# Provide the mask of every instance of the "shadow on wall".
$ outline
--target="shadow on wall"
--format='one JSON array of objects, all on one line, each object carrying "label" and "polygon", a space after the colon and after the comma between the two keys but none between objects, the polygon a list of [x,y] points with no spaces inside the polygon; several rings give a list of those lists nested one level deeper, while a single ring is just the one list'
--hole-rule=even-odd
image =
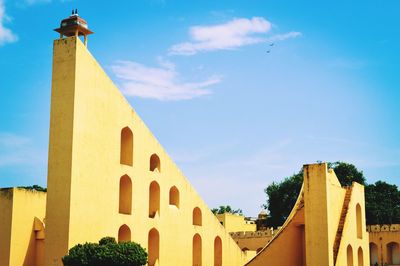
[{"label": "shadow on wall", "polygon": [[34,261],[36,251],[35,246],[36,239],[35,235],[34,226],[35,225],[33,221],[32,228],[30,238],[26,254],[24,260],[24,265],[28,265],[33,261]]}]

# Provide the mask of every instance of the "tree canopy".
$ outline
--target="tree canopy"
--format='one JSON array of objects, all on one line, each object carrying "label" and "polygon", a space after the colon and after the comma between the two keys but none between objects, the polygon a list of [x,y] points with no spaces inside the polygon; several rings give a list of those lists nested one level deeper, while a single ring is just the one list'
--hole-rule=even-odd
[{"label": "tree canopy", "polygon": [[[397,186],[388,184],[384,182],[379,181],[374,184],[368,185],[362,171],[358,170],[353,164],[342,162],[336,162],[332,163],[328,163],[328,167],[333,169],[342,186],[351,186],[352,182],[357,182],[365,186],[366,212],[367,224],[385,224],[400,223],[400,193]],[[303,169],[279,182],[274,182],[266,188],[264,190],[267,195],[267,202],[262,206],[269,211],[269,217],[267,221],[268,226],[280,226],[285,222],[297,199],[303,182]]]},{"label": "tree canopy", "polygon": [[269,216],[267,221],[267,225],[275,227],[280,226],[284,223],[291,211],[296,201],[300,191],[303,181],[303,172],[301,169],[298,173],[284,179],[282,182],[278,183],[274,182],[270,185],[264,190],[268,197],[266,204],[262,206],[269,211]]},{"label": "tree canopy", "polygon": [[33,185],[31,186],[19,186],[18,188],[26,189],[29,190],[33,190],[43,192],[47,192],[47,188],[44,188],[38,185]]},{"label": "tree canopy", "polygon": [[366,179],[364,176],[362,171],[360,171],[352,164],[347,163],[338,161],[333,163],[328,163],[328,167],[334,170],[334,171],[340,182],[342,186],[351,186],[353,182],[356,182],[363,185],[366,185]]},{"label": "tree canopy", "polygon": [[219,208],[213,208],[211,211],[215,214],[223,214],[227,212],[229,213],[243,215],[243,213],[241,209],[231,209],[233,208],[229,205],[223,206],[219,206]]},{"label": "tree canopy", "polygon": [[400,223],[400,192],[396,185],[392,185],[382,181],[379,181],[374,184],[367,185],[365,188],[366,206],[366,214],[367,224],[391,224]]},{"label": "tree canopy", "polygon": [[69,250],[69,254],[62,258],[63,264],[66,266],[141,266],[147,264],[147,252],[139,244],[132,242],[124,242],[116,243],[115,238],[109,237],[105,237],[100,240],[99,243],[91,243],[79,244],[73,247]]}]

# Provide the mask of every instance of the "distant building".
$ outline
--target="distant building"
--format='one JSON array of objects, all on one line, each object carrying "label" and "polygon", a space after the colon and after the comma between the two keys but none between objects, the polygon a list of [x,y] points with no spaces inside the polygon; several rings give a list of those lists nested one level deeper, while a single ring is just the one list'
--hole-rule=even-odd
[{"label": "distant building", "polygon": [[395,224],[391,225],[371,225],[366,227],[369,232],[370,250],[370,261],[372,266],[379,265],[377,266],[386,265],[400,265],[400,224]]},{"label": "distant building", "polygon": [[223,225],[228,232],[247,231],[256,231],[257,227],[256,223],[248,218],[247,218],[242,215],[229,213],[230,212],[225,212],[227,213],[220,214],[216,214],[217,219],[220,221],[221,225]]}]

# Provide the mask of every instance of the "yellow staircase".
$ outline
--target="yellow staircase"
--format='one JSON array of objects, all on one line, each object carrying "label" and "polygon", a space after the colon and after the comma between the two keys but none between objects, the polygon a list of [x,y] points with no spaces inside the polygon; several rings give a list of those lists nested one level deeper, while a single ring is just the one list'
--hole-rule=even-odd
[{"label": "yellow staircase", "polygon": [[343,231],[344,225],[348,211],[349,205],[351,198],[352,191],[352,187],[346,187],[346,192],[341,214],[339,224],[336,235],[333,249],[334,257],[334,265],[336,265],[336,262],[337,258]]}]

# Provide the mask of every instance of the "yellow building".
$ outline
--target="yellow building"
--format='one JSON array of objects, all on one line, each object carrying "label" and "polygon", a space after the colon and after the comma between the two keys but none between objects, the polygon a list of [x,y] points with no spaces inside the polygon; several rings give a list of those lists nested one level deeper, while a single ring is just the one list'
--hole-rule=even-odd
[{"label": "yellow building", "polygon": [[220,221],[221,225],[223,225],[228,232],[249,231],[253,231],[253,232],[257,230],[257,226],[255,222],[247,219],[243,215],[228,213],[230,212],[226,212],[222,214],[216,214],[217,219]]},{"label": "yellow building", "polygon": [[[19,189],[2,190],[0,194],[0,266],[17,265],[47,266],[62,265],[61,259],[71,247],[79,243],[94,242],[105,236],[112,236],[121,241],[131,240],[141,244],[149,253],[149,265],[176,266],[223,266],[259,265],[288,266],[304,265],[313,266],[369,265],[368,238],[365,227],[364,188],[356,183],[352,188],[342,188],[332,170],[328,170],[326,164],[305,165],[305,176],[303,188],[295,207],[286,223],[265,247],[250,262],[247,253],[242,250],[194,189],[87,49],[87,36],[90,32],[85,21],[74,14],[62,22],[59,39],[54,41],[47,194]],[[239,229],[237,222],[230,224],[226,219],[224,224]],[[239,228],[253,229],[256,225],[246,225]],[[85,44],[79,39],[84,36]]]},{"label": "yellow building", "polygon": [[391,225],[375,225],[367,226],[367,230],[369,231],[370,239],[370,257],[371,265],[375,266],[376,265],[380,266],[383,265],[400,265],[400,224],[393,224]]},{"label": "yellow building", "polygon": [[43,222],[45,215],[46,197],[46,193],[37,191],[17,188],[8,188],[4,189],[0,189],[0,266],[7,265],[13,266],[22,265],[43,265],[44,243],[44,227]]}]

